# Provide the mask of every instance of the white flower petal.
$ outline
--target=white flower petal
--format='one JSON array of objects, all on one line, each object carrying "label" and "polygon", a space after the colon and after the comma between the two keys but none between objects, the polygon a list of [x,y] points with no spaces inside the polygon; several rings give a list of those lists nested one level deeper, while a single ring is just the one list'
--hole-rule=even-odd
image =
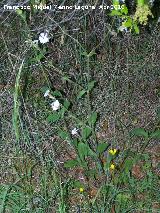
[{"label": "white flower petal", "polygon": [[50,91],[51,90],[46,90],[45,95],[44,93],[44,97],[47,97],[49,95]]},{"label": "white flower petal", "polygon": [[123,32],[121,31],[127,31],[127,28],[123,26],[121,26],[119,27],[119,31]]},{"label": "white flower petal", "polygon": [[71,132],[72,135],[77,135],[78,131],[77,127],[76,129],[75,127]]},{"label": "white flower petal", "polygon": [[34,40],[31,42],[35,45],[38,45],[38,40]]},{"label": "white flower petal", "polygon": [[60,107],[60,104],[58,100],[55,100],[51,105],[51,106],[53,110],[53,111],[57,111]]},{"label": "white flower petal", "polygon": [[49,42],[49,39],[47,31],[46,33],[40,33],[39,38],[40,43],[44,44],[45,43]]}]

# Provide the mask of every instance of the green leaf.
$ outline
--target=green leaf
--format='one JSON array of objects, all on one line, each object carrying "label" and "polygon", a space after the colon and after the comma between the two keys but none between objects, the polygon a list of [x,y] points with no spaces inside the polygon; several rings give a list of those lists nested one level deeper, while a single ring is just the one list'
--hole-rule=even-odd
[{"label": "green leaf", "polygon": [[44,86],[40,89],[42,93],[45,93],[48,89],[49,91],[49,87],[45,86]]},{"label": "green leaf", "polygon": [[64,105],[65,108],[68,109],[70,105],[70,102],[67,100],[65,100],[63,105]]},{"label": "green leaf", "polygon": [[78,95],[77,98],[78,99],[80,99],[86,92],[86,90],[81,90]]},{"label": "green leaf", "polygon": [[152,166],[151,162],[147,161],[149,162],[145,162],[144,166],[143,164],[143,169],[146,171],[150,171],[150,170]]},{"label": "green leaf", "polygon": [[137,24],[134,24],[133,26],[136,34],[139,34],[139,28]]},{"label": "green leaf", "polygon": [[65,107],[62,107],[60,111],[59,112],[60,118],[63,119],[64,117],[64,115],[67,110]]},{"label": "green leaf", "polygon": [[44,57],[43,53],[40,53],[36,55],[35,60],[35,61],[39,62],[43,57],[44,59]]},{"label": "green leaf", "polygon": [[98,144],[97,149],[98,154],[101,154],[107,149],[108,145],[107,143],[100,143],[102,144]]},{"label": "green leaf", "polygon": [[64,163],[64,167],[67,168],[73,168],[79,165],[79,162],[75,159],[73,160],[69,160]]},{"label": "green leaf", "polygon": [[43,57],[44,59],[44,54],[42,52],[38,52],[35,56],[36,57],[33,57],[31,61],[34,62],[39,62]]},{"label": "green leaf", "polygon": [[145,0],[137,0],[138,7],[139,6],[143,6],[145,4]]},{"label": "green leaf", "polygon": [[146,139],[148,136],[148,132],[144,130],[146,129],[143,128],[136,128],[132,130],[131,133],[132,135],[145,137]]},{"label": "green leaf", "polygon": [[113,0],[113,5],[119,5],[119,0]]},{"label": "green leaf", "polygon": [[132,168],[134,161],[134,160],[130,158],[131,159],[126,159],[124,165],[125,172],[128,173]]},{"label": "green leaf", "polygon": [[18,15],[22,15],[23,14],[23,10],[19,9],[17,9],[16,12]]},{"label": "green leaf", "polygon": [[60,130],[59,132],[58,130],[58,133],[59,137],[63,139],[64,140],[65,140],[69,139],[69,135],[68,132]]},{"label": "green leaf", "polygon": [[77,138],[74,138],[71,142],[73,146],[77,149],[78,145],[78,141]]},{"label": "green leaf", "polygon": [[95,169],[90,169],[89,171],[85,171],[85,175],[88,177],[95,178],[97,174],[97,170]]},{"label": "green leaf", "polygon": [[84,159],[88,154],[88,147],[89,149],[88,145],[81,142],[81,143],[78,144],[78,152],[81,160],[85,160]]},{"label": "green leaf", "polygon": [[56,90],[52,93],[53,96],[58,97],[62,97],[62,95],[60,91]]},{"label": "green leaf", "polygon": [[50,122],[55,122],[59,120],[60,118],[60,117],[59,113],[54,113],[50,114],[47,118],[47,121]]},{"label": "green leaf", "polygon": [[112,16],[121,16],[122,14],[120,11],[116,10],[111,10],[113,11],[109,14]]},{"label": "green leaf", "polygon": [[92,131],[91,128],[87,127],[86,127],[82,129],[82,138],[85,140],[89,137]]},{"label": "green leaf", "polygon": [[129,201],[130,201],[131,197],[131,195],[127,193],[119,193],[116,198],[117,200],[120,204],[125,203]]},{"label": "green leaf", "polygon": [[64,101],[63,105],[64,105],[59,112],[59,113],[61,117],[62,120],[64,118],[65,112],[67,112],[68,109],[70,105],[70,102],[68,101]]},{"label": "green leaf", "polygon": [[128,18],[127,21],[123,22],[122,25],[122,26],[127,27],[131,27],[132,26],[132,22],[131,18]]},{"label": "green leaf", "polygon": [[128,9],[125,4],[124,6],[123,4],[122,10],[121,8],[121,13],[122,13],[126,15],[128,14]]},{"label": "green leaf", "polygon": [[73,183],[76,188],[80,188],[83,187],[84,189],[84,186],[80,181],[76,180],[75,179],[74,183]]},{"label": "green leaf", "polygon": [[91,91],[93,88],[96,82],[97,81],[92,81],[88,83],[88,91]]},{"label": "green leaf", "polygon": [[93,157],[91,158],[97,159],[97,156],[95,152],[89,147],[88,148],[88,156]]},{"label": "green leaf", "polygon": [[93,112],[91,116],[89,117],[88,121],[90,125],[94,125],[96,123],[97,119],[97,112]]},{"label": "green leaf", "polygon": [[22,12],[24,11],[20,9],[17,9],[16,12],[22,19],[26,20],[26,11]]},{"label": "green leaf", "polygon": [[160,139],[160,130],[156,130],[156,131],[151,133],[150,136],[150,138]]}]

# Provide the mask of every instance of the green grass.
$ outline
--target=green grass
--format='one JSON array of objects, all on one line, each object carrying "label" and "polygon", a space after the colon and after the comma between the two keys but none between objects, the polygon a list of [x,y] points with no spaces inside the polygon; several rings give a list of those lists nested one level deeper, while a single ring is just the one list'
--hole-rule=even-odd
[{"label": "green grass", "polygon": [[[31,212],[36,213],[99,212],[104,213],[147,212],[160,212],[159,187],[159,175],[158,171],[159,161],[158,154],[160,133],[159,126],[159,113],[155,114],[159,103],[159,97],[157,92],[159,73],[159,60],[157,56],[159,47],[159,36],[152,36],[146,33],[138,36],[128,35],[112,37],[108,28],[104,28],[106,14],[96,16],[80,11],[78,16],[82,15],[80,20],[76,19],[70,22],[59,24],[60,15],[54,20],[49,12],[49,20],[43,11],[24,16],[12,15],[13,19],[6,17],[1,30],[2,39],[0,45],[2,49],[2,82],[8,82],[1,88],[2,106],[2,129],[1,158],[0,212],[12,213]],[[53,26],[58,25],[58,29],[50,32],[53,41],[43,46],[26,45],[26,42],[37,36],[39,32],[36,26],[43,29],[46,24],[41,22],[40,17],[52,22]],[[50,105],[53,100],[43,95],[47,87],[60,102],[62,107],[57,112],[53,112]],[[75,127],[79,129],[79,136],[71,136],[71,130]],[[108,151],[113,148],[117,149],[116,155],[111,156]],[[109,169],[113,162],[115,170]],[[12,44],[16,41],[18,46]],[[84,191],[80,192],[81,187]]]}]

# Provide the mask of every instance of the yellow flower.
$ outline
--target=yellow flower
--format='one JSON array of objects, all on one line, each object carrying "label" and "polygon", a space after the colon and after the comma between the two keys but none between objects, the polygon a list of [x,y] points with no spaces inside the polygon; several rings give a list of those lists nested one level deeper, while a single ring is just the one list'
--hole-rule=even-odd
[{"label": "yellow flower", "polygon": [[84,188],[81,187],[79,190],[81,193],[84,191]]},{"label": "yellow flower", "polygon": [[109,152],[111,155],[115,155],[117,152],[117,150],[116,149],[113,149],[109,150]]},{"label": "yellow flower", "polygon": [[113,164],[111,164],[110,169],[114,170],[115,169],[115,165]]}]

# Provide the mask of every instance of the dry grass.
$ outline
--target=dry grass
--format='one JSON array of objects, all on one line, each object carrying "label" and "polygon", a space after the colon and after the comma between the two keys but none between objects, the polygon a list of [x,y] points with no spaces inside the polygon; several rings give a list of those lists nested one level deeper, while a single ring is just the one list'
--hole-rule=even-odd
[{"label": "dry grass", "polygon": [[[113,36],[111,32],[115,27],[105,12],[93,11],[55,11],[31,13],[27,13],[25,21],[14,12],[5,12],[1,10],[2,15],[0,32],[1,36],[0,48],[1,52],[0,65],[0,99],[1,131],[0,156],[1,162],[0,181],[2,185],[11,187],[5,191],[3,187],[0,199],[4,201],[2,210],[9,208],[8,212],[23,212],[17,208],[35,212],[71,212],[73,207],[73,212],[90,212],[90,201],[96,197],[92,211],[97,213],[101,205],[102,212],[121,212],[124,207],[115,207],[119,201],[114,202],[114,196],[120,188],[114,189],[103,186],[104,180],[103,176],[94,182],[89,181],[90,185],[83,196],[79,194],[77,189],[72,190],[72,177],[79,179],[83,172],[80,168],[76,170],[68,170],[64,168],[62,162],[75,157],[75,151],[63,140],[56,135],[56,125],[49,124],[45,119],[50,111],[49,103],[44,99],[41,89],[44,85],[61,91],[64,96],[73,103],[72,111],[83,120],[87,115],[87,110],[91,107],[99,113],[99,118],[96,128],[97,139],[108,142],[122,151],[128,148],[139,151],[139,145],[142,141],[134,138],[130,141],[128,132],[135,127],[144,127],[150,131],[157,125],[156,110],[159,105],[160,89],[159,69],[160,65],[160,36],[158,26],[153,33],[148,33],[146,29],[138,36],[128,34]],[[38,50],[27,45],[26,41],[38,38],[38,34],[48,28],[52,39],[45,47],[39,46],[45,53],[40,61],[35,58],[41,54]],[[159,176],[158,165],[159,159],[158,155],[159,145],[159,140],[152,140],[145,152],[152,156],[150,160],[154,174],[153,181]],[[75,97],[80,88],[87,85],[89,79],[93,79],[97,82],[93,91],[90,95],[90,103],[83,99],[77,103]],[[154,207],[156,212],[160,211],[157,207],[158,198],[153,199],[147,194],[140,207],[140,212],[150,212]],[[84,50],[88,53],[95,49],[96,54],[90,58],[90,71],[87,70],[87,63],[84,56]],[[12,210],[12,201],[8,202],[13,193],[21,203],[18,193],[22,196],[22,206],[17,202]],[[67,125],[64,120],[60,124],[64,124],[66,129],[72,129],[76,123],[70,118]],[[15,125],[19,127],[16,138],[13,120],[16,115],[16,121]],[[140,168],[135,165],[132,173],[139,174]],[[105,193],[108,189],[109,201],[105,204]],[[137,212],[133,207],[135,201],[133,196],[131,212]],[[63,76],[68,76],[71,81],[64,81]],[[5,193],[9,196],[8,200],[2,197]],[[147,201],[153,204],[152,207],[146,206]],[[138,184],[136,194],[141,194]],[[104,197],[104,203],[100,199]],[[133,190],[132,186],[129,190]]]}]

